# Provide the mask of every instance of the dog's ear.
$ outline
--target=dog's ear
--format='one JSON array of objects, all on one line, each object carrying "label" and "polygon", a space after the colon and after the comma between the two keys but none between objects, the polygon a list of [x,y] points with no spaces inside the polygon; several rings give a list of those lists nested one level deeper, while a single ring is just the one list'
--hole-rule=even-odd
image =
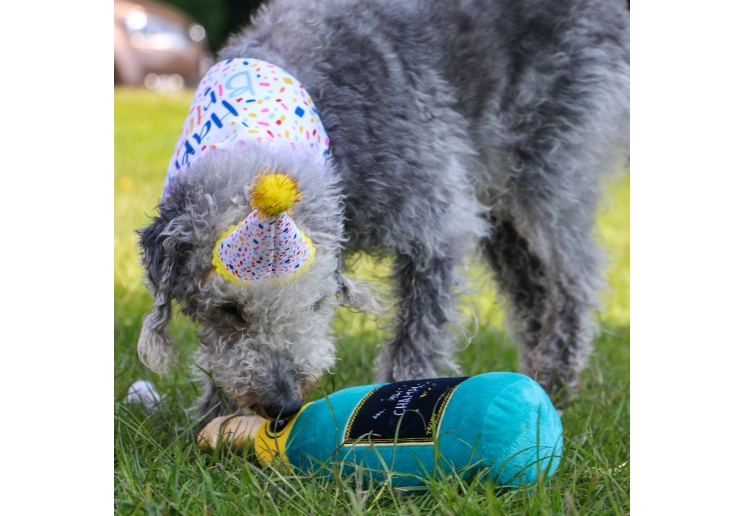
[{"label": "dog's ear", "polygon": [[166,374],[170,366],[177,361],[178,351],[172,340],[166,331],[166,327],[171,318],[172,285],[179,257],[182,251],[181,241],[178,237],[180,222],[173,208],[161,205],[160,215],[147,227],[137,232],[140,238],[141,258],[145,271],[146,283],[154,299],[153,309],[145,315],[138,343],[138,353],[141,360],[152,370],[161,375]]},{"label": "dog's ear", "polygon": [[381,315],[383,311],[378,302],[373,286],[367,282],[355,281],[352,280],[341,272],[337,270],[335,275],[337,286],[337,292],[340,303],[350,309],[353,309],[374,315]]}]

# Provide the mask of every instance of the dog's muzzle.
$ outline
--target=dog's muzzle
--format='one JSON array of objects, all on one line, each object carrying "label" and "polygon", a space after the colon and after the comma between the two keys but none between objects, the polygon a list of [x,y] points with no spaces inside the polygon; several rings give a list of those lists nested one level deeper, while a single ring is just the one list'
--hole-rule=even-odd
[{"label": "dog's muzzle", "polygon": [[301,399],[297,398],[293,399],[288,399],[285,403],[268,405],[262,406],[263,412],[269,419],[276,420],[290,418],[299,412],[303,404]]}]

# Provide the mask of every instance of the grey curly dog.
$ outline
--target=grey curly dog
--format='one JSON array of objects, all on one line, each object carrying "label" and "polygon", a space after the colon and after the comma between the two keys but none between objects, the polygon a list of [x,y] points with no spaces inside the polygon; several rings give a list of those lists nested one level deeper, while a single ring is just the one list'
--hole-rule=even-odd
[{"label": "grey curly dog", "polygon": [[[602,254],[592,235],[603,175],[611,173],[629,159],[629,14],[624,2],[603,0],[274,0],[260,10],[250,27],[230,39],[218,58],[256,58],[284,69],[301,82],[314,101],[330,141],[330,156],[322,165],[295,151],[271,151],[259,144],[247,144],[193,163],[188,174],[179,175],[168,202],[161,202],[152,223],[138,232],[146,279],[155,307],[145,316],[138,349],[148,367],[162,374],[177,358],[177,349],[166,333],[174,298],[182,311],[196,322],[200,345],[195,362],[204,370],[204,392],[195,410],[204,420],[246,407],[272,419],[296,414],[309,388],[334,365],[335,350],[330,322],[337,305],[366,306],[374,297],[345,275],[344,261],[359,251],[393,258],[395,325],[375,364],[381,382],[423,378],[459,371],[454,356],[457,342],[449,331],[469,254],[486,258],[507,304],[510,331],[520,345],[522,372],[538,380],[560,405],[567,403],[590,353],[595,330],[591,316],[604,283]],[[241,286],[213,273],[213,250],[220,236],[250,213],[249,187],[260,170],[289,170],[298,182],[303,199],[292,208],[292,219],[316,247],[312,264],[290,281],[259,281]]]}]

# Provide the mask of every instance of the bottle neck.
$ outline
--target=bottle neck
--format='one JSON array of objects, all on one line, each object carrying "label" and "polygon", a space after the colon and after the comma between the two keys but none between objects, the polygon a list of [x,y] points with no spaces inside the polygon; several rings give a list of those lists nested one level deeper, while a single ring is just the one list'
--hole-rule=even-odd
[{"label": "bottle neck", "polygon": [[309,404],[305,404],[298,413],[299,414],[284,422],[265,421],[260,427],[254,438],[253,444],[256,454],[263,465],[267,465],[271,464],[278,459],[289,465],[290,462],[286,454],[289,437],[302,412],[306,409]]}]

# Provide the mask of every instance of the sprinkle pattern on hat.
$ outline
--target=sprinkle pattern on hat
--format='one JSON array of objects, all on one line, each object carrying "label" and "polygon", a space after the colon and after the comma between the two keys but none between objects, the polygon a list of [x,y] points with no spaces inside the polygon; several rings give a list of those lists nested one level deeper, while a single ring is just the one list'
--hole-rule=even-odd
[{"label": "sprinkle pattern on hat", "polygon": [[225,150],[246,141],[259,142],[273,147],[287,145],[313,159],[324,162],[328,154],[329,140],[312,100],[300,82],[286,71],[269,63],[256,59],[228,59],[216,64],[209,70],[198,86],[167,172],[163,192],[163,201],[171,195],[171,184],[175,177],[187,170],[198,159],[211,150]]},{"label": "sprinkle pattern on hat", "polygon": [[223,238],[215,249],[213,264],[224,278],[235,281],[248,282],[287,277],[299,270],[311,260],[315,251],[310,240],[297,227],[292,219],[286,212],[279,215],[261,219],[255,209],[246,219]]}]

